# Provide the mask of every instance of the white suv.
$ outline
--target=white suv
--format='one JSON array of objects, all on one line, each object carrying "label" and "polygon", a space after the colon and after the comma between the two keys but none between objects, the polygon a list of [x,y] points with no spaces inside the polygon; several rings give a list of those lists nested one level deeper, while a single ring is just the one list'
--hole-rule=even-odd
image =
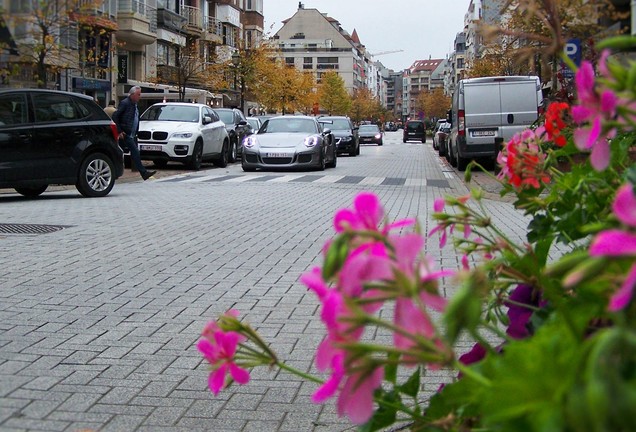
[{"label": "white suv", "polygon": [[170,102],[154,104],[143,113],[140,119],[139,130],[137,135],[140,154],[143,160],[151,160],[159,167],[165,167],[169,161],[182,162],[192,169],[198,170],[204,160],[211,160],[219,167],[227,166],[229,155],[229,138],[224,124],[213,110],[204,104]]}]

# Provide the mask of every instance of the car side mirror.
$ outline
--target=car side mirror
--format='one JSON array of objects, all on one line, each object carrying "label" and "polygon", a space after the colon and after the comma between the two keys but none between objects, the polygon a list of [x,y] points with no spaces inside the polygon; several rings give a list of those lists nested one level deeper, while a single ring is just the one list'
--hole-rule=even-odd
[{"label": "car side mirror", "polygon": [[355,131],[359,130],[359,127],[356,126],[352,129]]},{"label": "car side mirror", "polygon": [[207,124],[212,123],[212,118],[209,116],[205,115],[202,120],[203,125],[204,124]]},{"label": "car side mirror", "polygon": [[247,121],[243,120],[240,121],[236,124],[239,126],[244,126],[248,124]]},{"label": "car side mirror", "polygon": [[326,127],[323,131],[323,135],[327,135],[331,133],[332,132],[331,129],[327,128]]}]

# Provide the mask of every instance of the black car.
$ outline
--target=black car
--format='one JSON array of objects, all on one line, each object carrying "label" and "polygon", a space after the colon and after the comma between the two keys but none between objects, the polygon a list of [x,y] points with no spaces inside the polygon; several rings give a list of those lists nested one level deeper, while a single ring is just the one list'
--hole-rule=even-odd
[{"label": "black car", "polygon": [[379,146],[383,146],[383,135],[378,126],[374,124],[367,124],[359,126],[359,140],[360,144],[376,144]]},{"label": "black car", "polygon": [[403,134],[403,142],[405,143],[410,140],[415,140],[420,141],[425,144],[426,140],[426,130],[424,122],[420,120],[410,120],[405,123]]},{"label": "black car", "polygon": [[239,109],[233,108],[214,108],[213,111],[217,113],[222,122],[225,123],[227,132],[230,139],[230,144],[231,148],[230,152],[229,162],[236,162],[238,156],[242,156],[242,142],[244,137],[254,133],[244,114]]},{"label": "black car", "polygon": [[324,127],[330,129],[336,141],[337,154],[347,153],[351,156],[356,156],[360,154],[360,145],[358,135],[358,127],[354,127],[350,119],[345,116],[323,116],[318,119],[319,123],[323,123]]},{"label": "black car", "polygon": [[91,97],[76,93],[39,89],[7,89],[0,91],[0,172],[0,188],[15,188],[17,192],[25,196],[34,197],[43,193],[49,185],[75,185],[80,193],[87,197],[105,197],[113,188],[115,180],[124,173],[123,153],[117,142],[117,128],[110,118]]}]

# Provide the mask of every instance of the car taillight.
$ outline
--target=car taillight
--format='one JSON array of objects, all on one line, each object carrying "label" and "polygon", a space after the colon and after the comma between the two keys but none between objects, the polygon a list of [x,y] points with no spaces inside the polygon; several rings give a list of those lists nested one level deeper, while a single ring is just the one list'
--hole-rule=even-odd
[{"label": "car taillight", "polygon": [[464,136],[465,134],[465,111],[463,110],[458,110],[458,135]]},{"label": "car taillight", "polygon": [[118,132],[117,127],[114,122],[111,122],[110,126],[113,134],[113,136],[116,142],[118,142],[118,138],[119,136]]}]

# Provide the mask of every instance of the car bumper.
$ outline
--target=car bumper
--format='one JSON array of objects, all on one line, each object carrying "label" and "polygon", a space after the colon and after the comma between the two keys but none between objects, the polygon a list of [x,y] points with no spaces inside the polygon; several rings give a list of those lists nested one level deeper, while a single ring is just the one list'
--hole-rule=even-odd
[{"label": "car bumper", "polygon": [[178,162],[186,162],[191,157],[195,143],[190,141],[183,140],[174,142],[162,143],[147,141],[139,141],[138,144],[139,152],[142,160],[162,160]]},{"label": "car bumper", "polygon": [[360,144],[382,144],[382,138],[368,137],[360,137],[359,140],[360,140]]},{"label": "car bumper", "polygon": [[284,155],[282,153],[278,154],[274,149],[258,150],[243,148],[242,161],[242,167],[250,169],[260,169],[291,168],[305,169],[310,168],[319,168],[321,165],[321,149],[317,148],[301,152],[288,153]]},{"label": "car bumper", "polygon": [[349,153],[356,150],[356,145],[355,140],[345,141],[337,137],[336,142],[336,149],[337,153]]}]

